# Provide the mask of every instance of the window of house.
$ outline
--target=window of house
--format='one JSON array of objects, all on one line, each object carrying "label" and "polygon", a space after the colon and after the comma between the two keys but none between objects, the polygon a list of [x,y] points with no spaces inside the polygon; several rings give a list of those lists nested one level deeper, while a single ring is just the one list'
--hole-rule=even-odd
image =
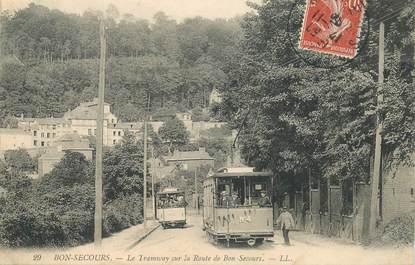
[{"label": "window of house", "polygon": [[118,131],[118,136],[121,136],[121,131]]},{"label": "window of house", "polygon": [[112,119],[111,122],[114,123],[114,119]]},{"label": "window of house", "polygon": [[33,146],[37,146],[38,143],[37,140],[34,140],[33,144],[35,145]]},{"label": "window of house", "polygon": [[113,142],[114,146],[116,144],[116,140],[114,138]]},{"label": "window of house", "polygon": [[50,138],[50,133],[47,133],[47,138]]},{"label": "window of house", "polygon": [[116,131],[113,131],[113,136],[116,136]]},{"label": "window of house", "polygon": [[96,129],[94,129],[94,135],[96,135]]},{"label": "window of house", "polygon": [[45,146],[45,142],[43,140],[41,143],[42,148],[43,147]]},{"label": "window of house", "polygon": [[88,129],[88,135],[92,135],[92,129]]},{"label": "window of house", "polygon": [[44,138],[45,135],[42,131],[41,136],[41,138]]},{"label": "window of house", "polygon": [[52,128],[54,131],[56,129],[56,125],[53,125]]},{"label": "window of house", "polygon": [[37,136],[37,131],[33,131],[33,135],[36,136]]},{"label": "window of house", "polygon": [[414,188],[411,188],[410,191],[411,196],[414,197]]}]

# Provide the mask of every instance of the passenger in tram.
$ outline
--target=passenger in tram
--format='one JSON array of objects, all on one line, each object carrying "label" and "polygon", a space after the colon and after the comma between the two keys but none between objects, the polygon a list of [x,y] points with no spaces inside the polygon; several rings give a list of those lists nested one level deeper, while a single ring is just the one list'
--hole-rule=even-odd
[{"label": "passenger in tram", "polygon": [[183,196],[182,195],[178,195],[180,196],[177,196],[177,207],[185,207],[186,205],[186,203]]},{"label": "passenger in tram", "polygon": [[267,195],[266,196],[266,192],[267,191],[263,190],[260,192],[260,196],[261,196],[258,202],[258,205],[261,207],[268,207],[272,205],[271,201]]},{"label": "passenger in tram", "polygon": [[177,206],[177,199],[174,195],[169,197],[168,206],[169,208],[173,208]]},{"label": "passenger in tram", "polygon": [[230,206],[231,202],[231,198],[228,191],[226,190],[225,190],[221,192],[220,205],[225,207]]},{"label": "passenger in tram", "polygon": [[231,201],[229,206],[232,207],[240,206],[241,205],[241,201],[239,196],[237,192],[233,192],[231,197]]}]

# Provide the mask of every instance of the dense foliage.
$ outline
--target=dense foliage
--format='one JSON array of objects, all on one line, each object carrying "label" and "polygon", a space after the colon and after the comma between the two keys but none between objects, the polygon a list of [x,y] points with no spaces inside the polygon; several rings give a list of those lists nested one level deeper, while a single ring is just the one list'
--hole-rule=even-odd
[{"label": "dense foliage", "polygon": [[[152,112],[156,112],[161,108],[169,108],[173,111],[207,107],[210,92],[213,88],[226,86],[230,69],[229,63],[240,35],[239,19],[223,20],[210,20],[199,17],[186,19],[179,23],[162,13],[155,14],[153,23],[128,15],[120,15],[114,6],[110,6],[106,15],[108,54],[106,101],[113,105],[115,114],[124,121],[136,121],[142,119],[142,113],[147,105],[147,95],[150,95]],[[48,117],[60,115],[80,102],[93,98],[97,92],[98,76],[99,32],[100,12],[86,11],[82,16],[69,14],[31,3],[27,8],[11,13],[2,13],[2,44],[3,66],[0,75],[0,120],[10,116]]]},{"label": "dense foliage", "polygon": [[[368,45],[362,50],[362,54],[346,66],[328,69],[319,66],[319,57],[312,58],[315,66],[311,66],[296,56],[289,39],[298,34],[297,30],[301,25],[303,12],[293,12],[290,18],[290,11],[295,1],[289,0],[264,0],[262,4],[252,6],[256,12],[246,17],[242,24],[245,39],[241,43],[242,48],[236,57],[240,60],[240,66],[231,73],[230,87],[221,90],[224,94],[223,103],[216,109],[236,128],[242,129],[239,140],[246,163],[260,167],[272,169],[278,176],[289,175],[294,185],[296,178],[302,179],[307,173],[306,169],[311,167],[313,175],[318,176],[331,177],[335,180],[347,178],[368,180],[374,147],[374,135],[376,124],[376,114],[380,115],[384,124],[383,137],[383,150],[386,158],[386,162],[406,162],[415,148],[415,99],[414,80],[410,70],[414,68],[412,59],[414,46],[408,37],[414,30],[414,15],[409,1],[403,0],[393,4],[389,1],[369,1],[367,14],[371,28],[368,37]],[[384,95],[384,103],[376,107],[378,30],[380,18],[385,18],[386,32],[386,55]],[[287,33],[287,20],[298,26]]]},{"label": "dense foliage", "polygon": [[173,152],[177,147],[187,145],[189,141],[189,133],[186,128],[183,122],[177,118],[176,117],[167,121],[160,127],[159,131],[159,135],[162,141],[170,146],[170,152]]},{"label": "dense foliage", "polygon": [[[68,152],[52,171],[39,180],[31,180],[22,173],[11,175],[9,170],[2,170],[0,178],[0,186],[6,189],[6,198],[0,198],[0,245],[7,246],[74,246],[93,240],[94,226],[95,193],[94,184],[94,163],[86,160],[84,154]],[[142,144],[131,135],[127,135],[122,142],[112,150],[105,153],[104,158],[104,218],[103,234],[107,235],[137,224],[142,222]]]}]

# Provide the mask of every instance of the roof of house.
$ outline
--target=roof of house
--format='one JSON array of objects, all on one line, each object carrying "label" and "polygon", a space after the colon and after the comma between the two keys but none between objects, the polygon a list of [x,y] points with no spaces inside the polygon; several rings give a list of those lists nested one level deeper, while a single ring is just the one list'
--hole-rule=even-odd
[{"label": "roof of house", "polygon": [[[97,118],[97,106],[88,107],[78,106],[77,108],[73,110],[68,112],[65,114],[66,118],[70,119],[83,120],[96,120]],[[108,116],[112,115],[110,114],[112,113],[104,113],[104,119],[108,119]]]},{"label": "roof of house", "polygon": [[[96,98],[93,101],[89,102],[84,102],[74,109],[65,113],[65,117],[68,119],[89,120],[96,120],[97,118],[97,106],[98,102]],[[104,113],[104,119],[107,119],[110,114],[111,116],[111,113]],[[104,103],[104,105],[111,105],[108,103]]]},{"label": "roof of house", "polygon": [[75,133],[71,133],[73,134],[66,134],[59,138],[55,143],[55,145],[62,145],[62,149],[65,150],[73,150],[90,149],[90,143],[88,139],[82,138],[79,134]]},{"label": "roof of house", "polygon": [[61,118],[56,118],[50,117],[52,118],[41,118],[37,119],[37,123],[39,124],[46,125],[54,125],[66,123],[68,122],[65,119]]},{"label": "roof of house", "polygon": [[24,135],[30,135],[30,134],[22,129],[12,128],[0,128],[0,134],[12,134],[17,135],[15,134]]},{"label": "roof of house", "polygon": [[55,149],[49,149],[46,153],[42,154],[39,158],[39,160],[43,160],[47,159],[54,160],[58,160],[62,159],[65,154],[66,153],[62,151],[58,151]]}]

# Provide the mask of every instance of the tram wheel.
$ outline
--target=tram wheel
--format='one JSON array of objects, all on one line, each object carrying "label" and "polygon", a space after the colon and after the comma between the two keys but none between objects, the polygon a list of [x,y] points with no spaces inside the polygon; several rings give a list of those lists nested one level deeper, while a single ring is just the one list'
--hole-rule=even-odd
[{"label": "tram wheel", "polygon": [[257,240],[253,238],[252,238],[248,240],[247,239],[247,244],[251,247],[255,246],[255,245],[257,242]]}]

